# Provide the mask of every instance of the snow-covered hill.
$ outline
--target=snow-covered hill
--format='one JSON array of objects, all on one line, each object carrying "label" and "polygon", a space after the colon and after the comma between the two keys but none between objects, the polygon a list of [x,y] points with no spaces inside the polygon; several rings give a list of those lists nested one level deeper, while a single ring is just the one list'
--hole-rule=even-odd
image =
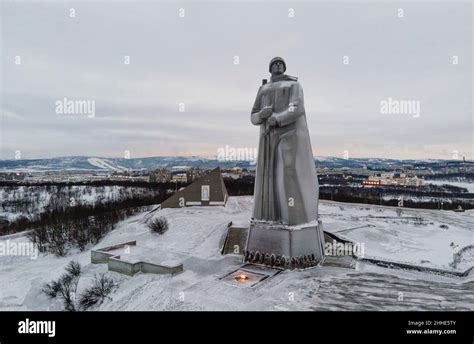
[{"label": "snow-covered hill", "polygon": [[[255,165],[247,161],[220,161],[216,159],[210,158],[191,156],[179,157],[181,156],[134,158],[114,158],[73,156],[71,157],[63,157],[44,159],[0,160],[0,172],[13,171],[20,171],[24,172],[33,171],[51,171],[74,170],[109,171],[132,169],[150,169],[163,168],[175,166],[196,166],[212,168],[217,166],[230,165],[255,168]],[[457,165],[463,162],[459,160],[401,160],[377,158],[356,158],[322,157],[318,156],[314,158],[318,167],[339,168],[345,167],[354,168],[358,168],[367,167],[373,169],[393,169],[405,165],[444,166],[448,164],[453,165]]]},{"label": "snow-covered hill", "polygon": [[12,222],[21,217],[36,221],[41,213],[53,211],[81,205],[90,206],[94,206],[136,198],[152,197],[158,195],[159,191],[151,188],[132,186],[122,186],[118,185],[102,186],[80,185],[45,185],[41,186],[0,186],[0,220],[4,220],[7,222]]},{"label": "snow-covered hill", "polygon": [[[230,197],[226,207],[199,207],[159,210],[150,214],[142,213],[124,220],[94,248],[134,240],[152,256],[164,254],[184,263],[184,272],[174,276],[139,274],[129,277],[113,272],[107,273],[119,283],[118,289],[97,310],[441,310],[445,309],[474,310],[474,278],[472,274],[464,279],[456,277],[445,277],[424,273],[382,268],[360,261],[354,269],[326,266],[303,270],[285,271],[267,280],[256,289],[242,288],[218,279],[241,265],[241,257],[236,255],[222,256],[218,248],[226,232],[227,224],[231,221],[242,223],[249,222],[252,206],[252,197]],[[457,267],[452,266],[454,253],[474,243],[474,211],[460,212],[404,209],[397,214],[397,208],[328,202],[320,203],[320,214],[326,230],[364,244],[366,256],[432,267],[461,271],[474,264],[474,254],[467,250]],[[0,310],[58,310],[62,308],[60,302],[52,302],[41,293],[41,285],[58,277],[70,260],[76,259],[85,267],[79,286],[79,291],[89,284],[96,273],[108,271],[106,265],[94,265],[90,263],[90,250],[60,258],[49,255],[40,255],[36,260],[25,257],[0,256],[0,271],[2,287],[0,291]],[[166,216],[171,228],[163,235],[152,235],[144,222],[152,216]],[[17,243],[27,240],[21,237],[7,240]],[[403,301],[399,301],[399,292],[403,292]],[[8,239],[0,238],[3,243]]]}]

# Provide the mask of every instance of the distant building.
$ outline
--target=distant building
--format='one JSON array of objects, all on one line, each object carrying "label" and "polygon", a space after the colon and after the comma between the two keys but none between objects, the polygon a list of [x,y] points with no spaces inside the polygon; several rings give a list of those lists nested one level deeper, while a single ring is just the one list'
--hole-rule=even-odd
[{"label": "distant building", "polygon": [[165,169],[156,169],[158,170],[151,171],[149,175],[149,182],[152,183],[165,183],[171,181],[171,174],[169,170]]},{"label": "distant building", "polygon": [[410,176],[405,173],[378,173],[380,174],[371,175],[366,179],[362,181],[362,185],[379,185],[386,186],[390,185],[397,186],[412,186],[419,187],[424,185],[424,179],[418,178],[415,174]]},{"label": "distant building", "polygon": [[231,167],[229,168],[223,168],[222,171],[222,177],[224,178],[228,178],[237,179],[241,178],[242,174],[242,168],[238,167]]},{"label": "distant building", "polygon": [[131,175],[129,171],[125,171],[119,170],[121,171],[115,171],[110,174],[110,178],[113,179],[126,179],[131,177]]},{"label": "distant building", "polygon": [[10,181],[23,180],[24,180],[25,176],[25,174],[20,172],[13,172],[11,173],[0,173],[0,180]]},{"label": "distant building", "polygon": [[208,206],[225,205],[227,201],[228,197],[227,191],[221,174],[220,168],[218,167],[186,187],[182,189],[160,204],[162,208],[175,208],[193,206]]},{"label": "distant building", "polygon": [[174,182],[188,183],[188,175],[187,171],[179,171],[179,170],[171,173],[171,180]]},{"label": "distant building", "polygon": [[187,171],[187,176],[188,182],[191,182],[196,180],[202,177],[207,174],[210,170],[211,169],[202,169],[197,167],[193,167]]},{"label": "distant building", "polygon": [[369,177],[369,179],[363,180],[362,183],[364,185],[371,185],[375,186],[382,185],[381,182],[381,180],[376,179]]}]

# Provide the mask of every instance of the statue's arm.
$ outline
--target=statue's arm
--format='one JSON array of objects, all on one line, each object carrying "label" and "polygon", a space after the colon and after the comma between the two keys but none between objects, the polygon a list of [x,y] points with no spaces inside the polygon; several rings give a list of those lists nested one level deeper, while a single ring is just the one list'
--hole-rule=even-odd
[{"label": "statue's arm", "polygon": [[251,113],[251,123],[255,125],[259,125],[263,122],[262,120],[260,110],[261,112],[261,88],[263,87],[260,87],[257,93],[257,94]]},{"label": "statue's arm", "polygon": [[304,101],[303,90],[299,82],[297,82],[291,87],[290,92],[289,104],[288,108],[279,113],[276,113],[275,116],[279,127],[280,126],[285,126],[290,124],[294,122],[301,116],[305,114]]}]

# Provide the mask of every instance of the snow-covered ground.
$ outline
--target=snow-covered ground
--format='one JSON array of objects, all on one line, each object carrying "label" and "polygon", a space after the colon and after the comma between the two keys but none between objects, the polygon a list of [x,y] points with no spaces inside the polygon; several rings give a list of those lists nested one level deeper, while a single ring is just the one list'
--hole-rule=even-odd
[{"label": "snow-covered ground", "polygon": [[[242,265],[240,256],[222,256],[219,249],[230,221],[241,223],[249,222],[252,206],[252,197],[230,197],[226,207],[199,207],[159,210],[151,214],[138,214],[123,221],[94,248],[98,248],[133,240],[147,252],[157,251],[155,257],[183,261],[184,272],[174,276],[146,274],[140,273],[131,278],[111,271],[107,273],[119,283],[118,289],[97,310],[376,310],[434,310],[453,309],[474,310],[474,277],[446,277],[425,273],[382,268],[363,262],[358,262],[355,269],[325,266],[304,270],[285,271],[265,281],[254,288],[243,288],[218,279]],[[474,244],[474,211],[456,213],[449,211],[403,209],[399,216],[395,208],[322,201],[320,205],[320,214],[325,230],[364,244],[365,256],[460,271],[474,265],[472,252],[467,249],[458,266],[452,267],[453,253],[461,248]],[[89,285],[95,274],[107,271],[107,266],[90,264],[90,251],[71,253],[68,257],[58,258],[51,255],[40,255],[36,260],[26,257],[0,256],[0,310],[62,310],[61,302],[52,302],[40,292],[42,285],[60,276],[69,260],[76,259],[85,267],[79,286],[79,292]],[[151,216],[166,216],[171,228],[163,235],[151,235],[144,221]],[[15,243],[26,241],[24,237],[7,239]]]},{"label": "snow-covered ground", "polygon": [[399,217],[395,207],[340,203],[327,201],[320,204],[320,215],[323,220],[325,230],[359,243],[364,244],[365,256],[442,269],[465,270],[469,267],[474,265],[474,258],[474,250],[465,254],[464,259],[453,268],[453,255],[461,249],[474,244],[474,211],[470,210],[459,213],[448,210],[417,209],[403,208]]}]

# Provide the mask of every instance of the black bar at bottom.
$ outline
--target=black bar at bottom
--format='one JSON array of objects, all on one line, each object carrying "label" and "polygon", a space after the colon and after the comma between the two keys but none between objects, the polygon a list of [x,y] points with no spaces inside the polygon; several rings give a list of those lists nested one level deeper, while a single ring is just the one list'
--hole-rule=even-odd
[{"label": "black bar at bottom", "polygon": [[76,312],[0,312],[0,343],[65,343],[69,341],[80,341],[95,342],[101,340],[109,343],[113,341],[122,342],[129,339],[133,343],[150,340],[154,342],[180,340],[187,336],[194,340],[205,341],[212,338],[226,341],[231,338],[241,341],[269,340],[274,339],[279,342],[285,338],[299,338],[312,343],[349,341],[354,342],[382,342],[445,343],[474,343],[474,312],[468,312]]}]

